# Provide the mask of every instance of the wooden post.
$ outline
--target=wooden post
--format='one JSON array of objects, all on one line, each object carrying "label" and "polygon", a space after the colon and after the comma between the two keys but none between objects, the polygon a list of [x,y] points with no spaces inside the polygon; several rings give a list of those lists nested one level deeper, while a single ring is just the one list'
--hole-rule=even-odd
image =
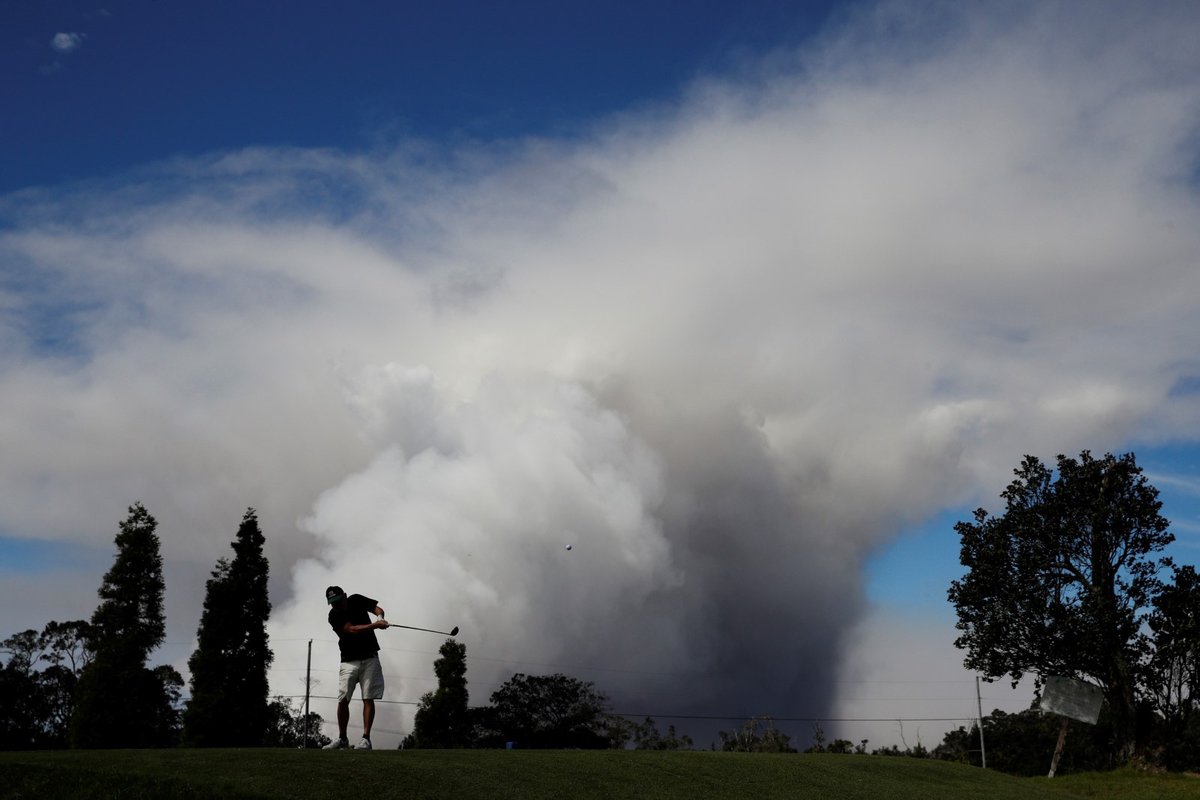
[{"label": "wooden post", "polygon": [[982,715],[982,711],[980,687],[980,679],[976,675],[977,702],[979,727],[980,745],[982,768],[986,769],[986,753],[983,727],[984,721]]},{"label": "wooden post", "polygon": [[306,667],[305,688],[305,702],[303,724],[304,733],[303,736],[303,743],[304,749],[308,749],[309,735],[310,692],[311,686],[311,658],[312,638],[308,642],[308,651]]},{"label": "wooden post", "polygon": [[1057,768],[1063,749],[1068,726],[1068,719],[1064,717],[1061,726],[1060,731],[1048,776],[1050,778],[1054,778]]}]

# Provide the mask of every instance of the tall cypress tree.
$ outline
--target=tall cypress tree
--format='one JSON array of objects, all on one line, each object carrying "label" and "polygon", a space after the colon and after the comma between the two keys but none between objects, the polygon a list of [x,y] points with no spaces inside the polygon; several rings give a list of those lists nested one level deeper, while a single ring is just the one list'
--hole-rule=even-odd
[{"label": "tall cypress tree", "polygon": [[163,606],[165,588],[156,519],[138,502],[129,508],[129,513],[114,541],[118,551],[113,566],[105,575],[99,591],[101,602],[91,618],[93,659],[82,672],[71,727],[71,742],[76,747],[137,747],[162,746],[171,743],[175,720],[170,682],[179,674],[169,667],[151,671],[146,664],[149,654],[164,641],[165,629]]},{"label": "tall cypress tree", "polygon": [[472,746],[473,724],[468,706],[469,698],[466,677],[465,645],[448,638],[439,649],[440,656],[433,664],[438,683],[437,691],[424,694],[415,715],[413,730],[404,741],[404,748],[462,748]]},{"label": "tall cypress tree", "polygon": [[269,563],[262,551],[265,539],[260,530],[255,510],[251,508],[246,511],[232,546],[235,555],[232,560],[220,558],[207,583],[204,607],[197,635],[197,648],[188,661],[191,674],[191,697],[184,715],[184,737],[186,742],[198,746],[258,746],[263,744],[268,725],[269,712],[267,671],[273,659],[266,629],[271,607],[268,597]]}]

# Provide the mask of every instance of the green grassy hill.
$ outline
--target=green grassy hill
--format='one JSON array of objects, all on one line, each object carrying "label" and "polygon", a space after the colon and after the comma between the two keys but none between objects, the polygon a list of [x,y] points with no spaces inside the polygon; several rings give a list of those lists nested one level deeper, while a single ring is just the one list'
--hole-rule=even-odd
[{"label": "green grassy hill", "polygon": [[722,798],[812,800],[1061,800],[1079,798],[1135,800],[1200,798],[1200,778],[1123,772],[1026,780],[970,767],[927,760],[865,756],[745,754],[702,752],[548,751],[401,751],[197,750],[158,750],[0,753],[0,799],[99,798],[200,800],[210,798],[347,798],[446,800],[560,799],[631,800]]}]

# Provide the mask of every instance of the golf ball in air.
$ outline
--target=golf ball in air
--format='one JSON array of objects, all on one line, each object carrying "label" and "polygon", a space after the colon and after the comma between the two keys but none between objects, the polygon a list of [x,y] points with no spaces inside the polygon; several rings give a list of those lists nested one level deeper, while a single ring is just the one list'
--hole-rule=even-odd
[{"label": "golf ball in air", "polygon": [[574,545],[568,544],[566,546],[565,544],[565,549],[569,551],[572,550],[573,546]]}]

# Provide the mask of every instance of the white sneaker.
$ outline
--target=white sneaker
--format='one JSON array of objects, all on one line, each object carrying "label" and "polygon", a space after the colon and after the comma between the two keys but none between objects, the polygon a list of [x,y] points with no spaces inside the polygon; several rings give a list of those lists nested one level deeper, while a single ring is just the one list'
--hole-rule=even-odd
[{"label": "white sneaker", "polygon": [[372,746],[371,741],[367,738],[364,737],[355,747],[355,749],[362,750],[371,750]]},{"label": "white sneaker", "polygon": [[340,737],[335,739],[321,749],[332,750],[349,748],[349,743],[347,739],[343,737]]}]

